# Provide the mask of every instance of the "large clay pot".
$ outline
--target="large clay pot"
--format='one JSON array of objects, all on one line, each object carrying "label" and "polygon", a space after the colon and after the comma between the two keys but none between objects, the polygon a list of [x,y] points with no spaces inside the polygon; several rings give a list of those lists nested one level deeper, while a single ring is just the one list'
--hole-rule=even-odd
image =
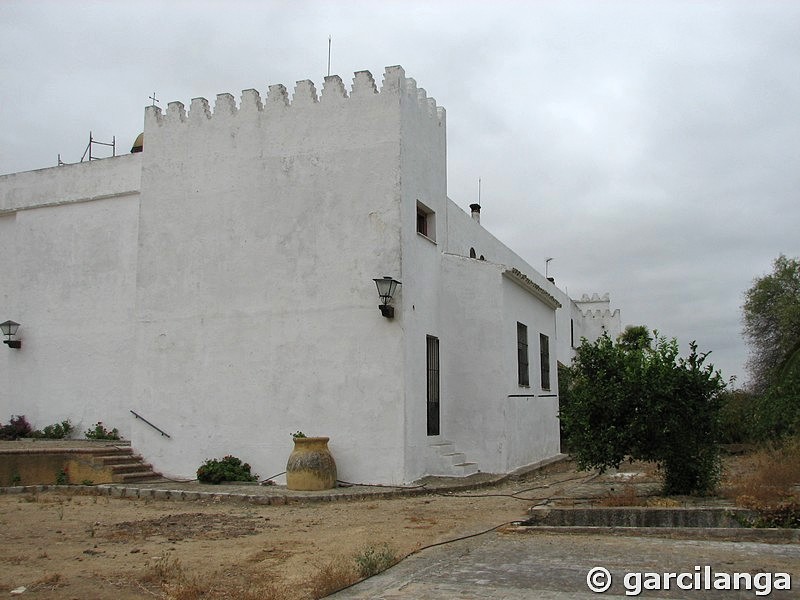
[{"label": "large clay pot", "polygon": [[327,446],[329,437],[296,437],[294,441],[294,449],[288,459],[286,472],[287,488],[291,490],[308,491],[326,490],[335,487],[337,478],[336,464]]}]

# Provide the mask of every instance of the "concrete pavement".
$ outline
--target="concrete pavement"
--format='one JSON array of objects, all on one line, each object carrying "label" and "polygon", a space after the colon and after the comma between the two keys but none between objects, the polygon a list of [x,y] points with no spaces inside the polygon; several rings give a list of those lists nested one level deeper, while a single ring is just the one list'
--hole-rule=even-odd
[{"label": "concrete pavement", "polygon": [[[745,542],[674,539],[575,534],[494,532],[483,536],[429,549],[412,556],[385,572],[329,597],[334,599],[387,600],[410,599],[420,600],[537,599],[555,600],[568,599],[589,600],[631,598],[636,590],[636,576],[624,577],[629,573],[696,572],[695,567],[711,566],[711,573],[761,572],[790,574],[792,590],[774,590],[767,597],[780,600],[800,597],[800,545]],[[679,599],[731,599],[763,597],[764,586],[739,591],[678,589],[673,578],[669,590],[642,590],[640,597]],[[587,586],[587,574],[598,565],[609,570],[614,582],[606,593],[594,593]],[[639,580],[643,588],[644,576]]]}]

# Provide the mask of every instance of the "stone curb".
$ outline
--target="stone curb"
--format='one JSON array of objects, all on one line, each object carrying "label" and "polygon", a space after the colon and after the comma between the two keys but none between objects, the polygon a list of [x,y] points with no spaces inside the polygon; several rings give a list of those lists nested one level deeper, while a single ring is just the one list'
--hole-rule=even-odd
[{"label": "stone curb", "polygon": [[[303,503],[338,502],[387,499],[402,497],[412,497],[433,494],[443,494],[475,490],[500,484],[514,478],[523,476],[550,465],[566,460],[569,456],[563,454],[522,468],[510,473],[491,476],[485,473],[479,482],[469,478],[459,481],[436,482],[435,478],[415,486],[359,486],[334,488],[339,491],[262,493],[254,494],[237,491],[211,491],[172,489],[166,483],[163,488],[142,487],[134,484],[62,485],[47,484],[23,486],[0,487],[0,494],[29,494],[49,491],[70,492],[75,494],[105,496],[116,498],[129,498],[159,500],[229,502],[241,502],[262,505],[281,505]],[[224,483],[220,488],[225,489]]]},{"label": "stone curb", "polygon": [[746,528],[675,527],[630,527],[596,526],[529,526],[520,524],[502,528],[503,532],[526,534],[604,535],[636,537],[661,537],[673,539],[746,542],[781,544],[795,544],[800,543],[800,529]]}]

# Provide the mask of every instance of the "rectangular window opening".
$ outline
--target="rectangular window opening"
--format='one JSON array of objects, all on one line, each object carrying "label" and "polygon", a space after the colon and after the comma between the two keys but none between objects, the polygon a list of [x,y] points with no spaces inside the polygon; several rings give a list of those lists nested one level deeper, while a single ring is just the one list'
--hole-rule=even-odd
[{"label": "rectangular window opening", "polygon": [[430,335],[426,337],[427,347],[426,351],[427,367],[427,436],[435,436],[440,434],[440,388],[439,365],[439,339]]},{"label": "rectangular window opening", "polygon": [[422,211],[418,207],[417,212],[417,232],[423,235],[427,236],[427,214]]},{"label": "rectangular window opening", "polygon": [[525,387],[529,386],[528,344],[527,330],[527,326],[518,322],[517,326],[518,384]]},{"label": "rectangular window opening", "polygon": [[422,235],[433,241],[436,241],[436,229],[435,212],[417,200],[416,210],[417,208],[417,232]]},{"label": "rectangular window opening", "polygon": [[550,379],[550,369],[549,346],[549,338],[544,334],[540,334],[540,350],[541,386],[543,390],[551,390]]},{"label": "rectangular window opening", "polygon": [[571,347],[575,349],[574,330],[574,319],[570,319],[570,335]]}]

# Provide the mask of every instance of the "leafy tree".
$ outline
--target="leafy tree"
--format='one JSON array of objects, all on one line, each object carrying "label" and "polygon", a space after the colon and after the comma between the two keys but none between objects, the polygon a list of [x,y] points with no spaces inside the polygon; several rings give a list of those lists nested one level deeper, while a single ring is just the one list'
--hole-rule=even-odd
[{"label": "leafy tree", "polygon": [[764,392],[777,381],[781,370],[787,363],[800,340],[800,261],[781,255],[773,262],[773,272],[763,277],[755,279],[752,286],[745,294],[745,301],[743,307],[743,332],[751,348],[751,354],[748,364],[751,377],[751,383],[755,391]]},{"label": "leafy tree", "polygon": [[630,350],[642,349],[651,347],[653,339],[647,326],[641,325],[628,325],[622,333],[617,337],[617,343]]},{"label": "leafy tree", "polygon": [[14,416],[12,415],[9,424],[5,425],[0,424],[0,440],[15,440],[29,435],[32,429],[32,428],[24,415]]},{"label": "leafy tree", "polygon": [[755,437],[765,440],[771,440],[800,434],[800,342],[793,347],[786,359],[778,366],[774,379],[768,389],[757,398],[755,418],[753,422]]},{"label": "leafy tree", "polygon": [[[584,469],[618,467],[625,458],[656,462],[663,470],[665,492],[671,494],[706,493],[715,487],[719,474],[718,442],[720,413],[723,402],[721,395],[725,385],[719,372],[705,362],[707,355],[698,353],[696,344],[692,341],[688,358],[679,357],[677,340],[668,340],[655,334],[653,345],[615,343],[606,334],[594,342],[583,341],[571,368],[570,401],[561,411],[562,424],[579,466]],[[641,342],[644,338],[640,329],[635,338]]]},{"label": "leafy tree", "polygon": [[746,390],[739,389],[727,390],[723,394],[723,408],[721,414],[721,422],[720,441],[725,444],[736,444],[754,442],[759,436],[754,425],[758,417],[758,410],[760,403],[760,397]]}]

